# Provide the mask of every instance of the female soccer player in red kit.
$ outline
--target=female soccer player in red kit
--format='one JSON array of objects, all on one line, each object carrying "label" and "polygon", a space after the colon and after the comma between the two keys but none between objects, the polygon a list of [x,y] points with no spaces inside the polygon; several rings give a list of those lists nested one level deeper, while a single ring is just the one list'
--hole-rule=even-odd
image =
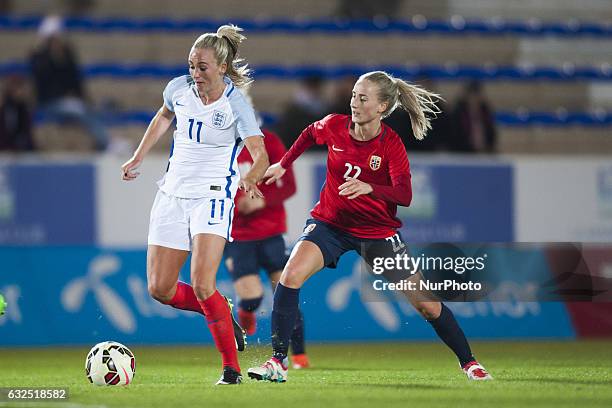
[{"label": "female soccer player in red kit", "polygon": [[[291,166],[282,177],[274,183],[259,186],[264,197],[251,198],[239,191],[235,197],[236,206],[232,231],[233,242],[227,244],[225,251],[227,268],[233,280],[236,293],[240,299],[238,310],[239,322],[249,336],[256,333],[256,311],[262,303],[264,293],[259,273],[260,269],[264,269],[268,275],[273,291],[278,283],[283,268],[287,261],[286,248],[283,236],[287,229],[284,202],[296,192],[295,180]],[[304,324],[302,314],[298,311],[295,327],[291,336],[292,362],[294,368],[308,368],[309,362],[305,351],[304,336]],[[272,132],[263,129],[265,147],[271,162],[280,161],[287,151],[280,138]],[[247,174],[253,164],[253,160],[248,150],[243,149],[238,158],[238,165],[241,173]]]},{"label": "female soccer player in red kit", "polygon": [[[262,365],[248,370],[249,377],[259,380],[283,382],[287,379],[287,357],[288,341],[297,313],[300,288],[309,277],[325,267],[334,267],[342,254],[355,249],[371,266],[375,257],[392,257],[407,248],[397,230],[402,224],[396,216],[397,205],[408,206],[412,198],[409,164],[406,151],[398,135],[381,121],[398,106],[409,112],[414,136],[420,141],[430,127],[429,114],[435,114],[438,110],[433,100],[437,95],[393,77],[384,72],[377,71],[362,75],[354,85],[351,101],[351,116],[332,114],[306,128],[280,162],[271,166],[266,173],[267,183],[275,182],[306,149],[314,144],[326,144],[328,148],[326,181],[320,195],[320,200],[311,212],[312,219],[307,221],[303,234],[294,248],[275,291],[272,318],[272,335],[273,357]],[[442,302],[420,299],[413,293],[406,293],[412,304],[433,327],[438,335],[456,355],[462,368],[470,379],[482,380],[492,378],[473,356],[466,338],[450,310]]]}]

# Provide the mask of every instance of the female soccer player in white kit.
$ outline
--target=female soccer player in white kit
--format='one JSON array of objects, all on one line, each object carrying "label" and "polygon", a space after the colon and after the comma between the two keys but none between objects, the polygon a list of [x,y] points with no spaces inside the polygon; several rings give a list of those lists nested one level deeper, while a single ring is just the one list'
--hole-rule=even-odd
[{"label": "female soccer player in white kit", "polygon": [[[165,176],[158,182],[159,188],[151,213],[148,241],[147,268],[148,288],[151,296],[162,303],[181,309],[204,314],[218,350],[222,354],[223,374],[217,384],[239,384],[241,378],[236,349],[244,349],[243,333],[239,326],[235,329],[228,301],[216,289],[216,275],[226,243],[230,238],[235,193],[239,187],[251,197],[262,196],[256,185],[270,165],[253,109],[240,90],[251,82],[248,68],[237,56],[238,47],[245,37],[240,34],[241,28],[231,25],[219,27],[216,33],[204,33],[194,43],[188,56],[189,74],[170,80],[163,93],[164,103],[152,120],[132,158],[122,166],[123,180],[133,180],[139,175],[136,170],[150,149],[166,131],[176,116],[176,128],[173,138],[173,147]],[[237,157],[245,144],[254,161],[250,171],[239,180]],[[191,267],[191,285],[178,281],[179,273],[190,251],[192,252]]]}]

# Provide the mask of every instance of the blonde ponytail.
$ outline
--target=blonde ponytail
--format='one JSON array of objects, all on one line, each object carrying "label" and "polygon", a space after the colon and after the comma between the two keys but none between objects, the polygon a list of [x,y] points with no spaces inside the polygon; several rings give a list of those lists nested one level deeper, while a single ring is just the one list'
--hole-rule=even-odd
[{"label": "blonde ponytail", "polygon": [[196,49],[203,48],[209,48],[213,50],[218,64],[227,63],[227,69],[226,74],[231,79],[235,86],[241,88],[245,88],[251,84],[252,80],[250,76],[251,71],[244,59],[238,58],[239,46],[246,37],[239,33],[244,30],[241,28],[232,24],[219,27],[216,33],[205,33],[198,37],[194,43],[192,48]]},{"label": "blonde ponytail", "polygon": [[387,103],[387,108],[382,114],[382,118],[387,117],[399,106],[409,114],[414,137],[421,141],[426,135],[427,131],[431,129],[431,117],[437,115],[440,111],[435,102],[442,99],[440,96],[416,85],[410,84],[385,72],[381,71],[374,71],[362,75],[359,80],[366,79],[379,86],[379,101]]},{"label": "blonde ponytail", "polygon": [[416,139],[421,140],[426,136],[427,131],[431,129],[431,118],[436,116],[440,111],[436,104],[436,100],[441,100],[440,96],[416,85],[410,84],[400,79],[394,79],[397,85],[399,96],[399,104],[410,116],[413,133]]}]

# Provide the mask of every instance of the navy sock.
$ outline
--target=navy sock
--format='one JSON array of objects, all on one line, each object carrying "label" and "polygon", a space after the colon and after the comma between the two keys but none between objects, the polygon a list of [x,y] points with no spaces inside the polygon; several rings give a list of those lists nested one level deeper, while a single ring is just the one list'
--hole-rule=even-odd
[{"label": "navy sock", "polygon": [[250,312],[254,312],[261,304],[264,296],[260,296],[260,297],[248,299],[241,299],[239,303],[239,308],[245,311]]},{"label": "navy sock", "polygon": [[462,330],[459,326],[451,310],[449,309],[442,303],[442,307],[440,315],[437,319],[429,321],[440,338],[456,355],[462,367],[466,364],[474,360],[469,344]]},{"label": "navy sock", "polygon": [[286,287],[279,283],[274,293],[274,301],[271,326],[272,336],[273,356],[282,362],[287,356],[290,338],[294,328],[298,312],[299,296],[300,289],[295,289]]},{"label": "navy sock", "polygon": [[298,309],[295,326],[291,336],[291,347],[293,355],[300,354],[305,354],[304,326],[303,313]]}]

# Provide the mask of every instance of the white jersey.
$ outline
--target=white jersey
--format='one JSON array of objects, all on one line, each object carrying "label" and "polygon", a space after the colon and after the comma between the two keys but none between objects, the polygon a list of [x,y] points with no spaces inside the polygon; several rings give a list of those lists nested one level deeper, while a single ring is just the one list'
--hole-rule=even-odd
[{"label": "white jersey", "polygon": [[189,74],[175,78],[169,82],[163,93],[165,107],[176,114],[176,129],[173,136],[173,143],[166,174],[158,183],[160,190],[172,196],[182,198],[200,198],[205,197],[234,199],[238,185],[239,173],[237,169],[237,158],[244,144],[244,139],[251,136],[261,136],[262,132],[258,126],[254,110],[228,77],[223,78],[226,86],[221,98],[206,106],[200,98],[194,82]]}]

